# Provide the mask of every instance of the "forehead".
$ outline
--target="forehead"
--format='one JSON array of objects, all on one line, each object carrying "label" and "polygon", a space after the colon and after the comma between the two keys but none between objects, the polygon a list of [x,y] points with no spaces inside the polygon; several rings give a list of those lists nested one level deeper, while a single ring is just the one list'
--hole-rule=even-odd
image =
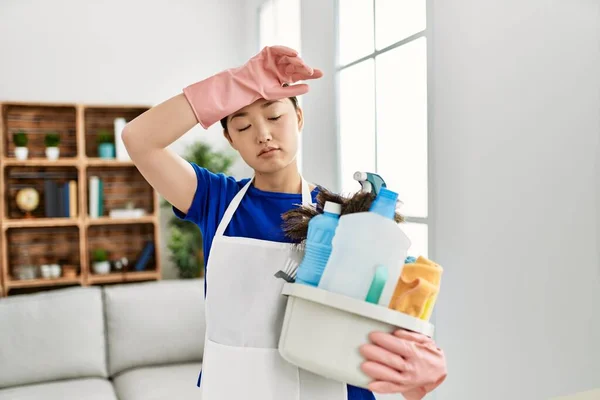
[{"label": "forehead", "polygon": [[286,98],[287,99],[273,100],[267,100],[262,98],[257,100],[253,103],[249,105],[244,107],[233,114],[229,116],[228,122],[237,117],[241,117],[246,116],[254,112],[258,112],[274,105],[279,104],[288,104],[286,103],[292,104],[290,100]]}]

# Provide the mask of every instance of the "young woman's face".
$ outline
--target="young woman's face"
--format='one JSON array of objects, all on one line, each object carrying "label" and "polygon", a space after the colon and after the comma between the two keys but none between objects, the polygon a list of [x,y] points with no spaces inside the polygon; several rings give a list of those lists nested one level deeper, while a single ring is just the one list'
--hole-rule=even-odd
[{"label": "young woman's face", "polygon": [[228,117],[227,129],[225,136],[249,166],[259,173],[271,173],[279,171],[295,161],[298,147],[298,139],[303,123],[301,108],[295,109],[290,99],[271,101],[260,99]]}]

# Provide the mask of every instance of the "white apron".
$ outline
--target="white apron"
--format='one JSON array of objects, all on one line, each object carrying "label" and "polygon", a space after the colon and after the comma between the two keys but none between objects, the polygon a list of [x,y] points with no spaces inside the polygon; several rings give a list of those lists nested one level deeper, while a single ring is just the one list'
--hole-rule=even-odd
[{"label": "white apron", "polygon": [[[234,198],[227,209],[217,229],[212,245],[207,267],[206,326],[206,338],[200,386],[203,400],[347,400],[346,384],[324,378],[290,364],[281,357],[277,348],[287,299],[281,293],[284,280],[274,277],[275,273],[284,267],[288,257],[300,258],[301,254],[293,248],[292,244],[238,237],[224,236],[225,230],[253,180],[252,178]],[[302,179],[302,204],[312,203],[308,184]]]}]

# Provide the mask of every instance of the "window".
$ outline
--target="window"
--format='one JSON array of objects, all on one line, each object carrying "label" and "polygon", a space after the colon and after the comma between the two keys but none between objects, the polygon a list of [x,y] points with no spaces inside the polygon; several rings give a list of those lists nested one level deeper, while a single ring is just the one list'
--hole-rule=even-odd
[{"label": "window", "polygon": [[[266,46],[279,45],[283,45],[301,52],[301,0],[267,0],[259,7],[259,50]],[[302,137],[301,135],[298,148],[297,161],[299,170],[302,171]],[[301,104],[301,97],[298,102]]]},{"label": "window", "polygon": [[341,190],[345,193],[354,192],[360,189],[352,174],[357,171],[376,172],[382,176],[390,189],[397,192],[404,204],[400,211],[408,221],[402,227],[413,243],[408,254],[428,256],[428,128],[426,0],[337,0],[338,58],[337,62],[339,135]]}]

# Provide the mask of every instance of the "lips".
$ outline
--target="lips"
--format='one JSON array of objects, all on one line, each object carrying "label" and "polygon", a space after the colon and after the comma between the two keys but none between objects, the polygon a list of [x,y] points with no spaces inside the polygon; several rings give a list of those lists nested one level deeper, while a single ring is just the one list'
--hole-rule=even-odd
[{"label": "lips", "polygon": [[279,150],[279,148],[273,147],[266,147],[260,151],[258,155],[259,157],[264,155],[273,153],[274,152]]}]

